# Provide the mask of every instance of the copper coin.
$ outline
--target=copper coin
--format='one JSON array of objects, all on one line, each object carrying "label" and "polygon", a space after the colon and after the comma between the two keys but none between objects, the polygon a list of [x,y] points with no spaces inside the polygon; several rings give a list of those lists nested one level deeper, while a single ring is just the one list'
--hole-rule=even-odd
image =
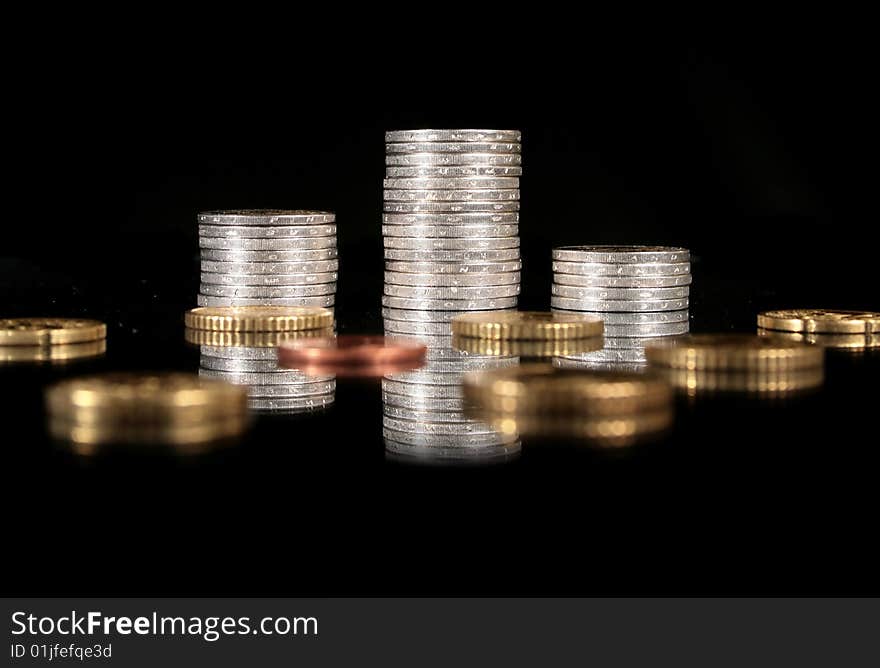
[{"label": "copper coin", "polygon": [[337,368],[375,366],[373,367],[419,364],[424,361],[428,348],[420,341],[404,338],[375,336],[347,335],[343,336],[283,342],[279,347],[279,363],[284,366],[297,368],[310,367],[332,367]]}]

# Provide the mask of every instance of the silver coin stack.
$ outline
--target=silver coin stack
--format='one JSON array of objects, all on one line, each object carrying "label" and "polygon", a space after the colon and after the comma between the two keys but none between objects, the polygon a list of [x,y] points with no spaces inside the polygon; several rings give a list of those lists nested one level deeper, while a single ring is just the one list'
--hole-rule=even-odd
[{"label": "silver coin stack", "polygon": [[201,259],[201,281],[198,306],[284,305],[334,307],[338,267],[335,215],[326,212],[291,210],[236,210],[199,213],[199,240]]},{"label": "silver coin stack", "polygon": [[301,371],[280,369],[277,362],[277,347],[217,346],[201,345],[200,350],[200,362],[199,375],[222,380],[247,387],[250,407],[253,411],[291,414],[319,410],[329,406],[334,402],[336,383],[335,376],[308,376]]},{"label": "silver coin stack", "polygon": [[593,352],[554,359],[556,365],[635,371],[646,370],[645,345],[657,338],[685,334],[689,331],[689,288],[691,281],[689,250],[681,248],[645,246],[600,246],[561,247],[553,250],[553,280],[551,305],[554,310],[589,312],[601,316],[604,322],[604,349]]},{"label": "silver coin stack", "polygon": [[516,458],[522,448],[518,437],[500,434],[489,425],[467,417],[461,386],[462,374],[472,371],[511,366],[519,363],[519,357],[499,357],[472,355],[453,349],[450,335],[418,335],[429,347],[426,364],[417,370],[386,376],[382,382],[383,412],[383,435],[388,459],[427,464],[480,465],[506,462]]}]

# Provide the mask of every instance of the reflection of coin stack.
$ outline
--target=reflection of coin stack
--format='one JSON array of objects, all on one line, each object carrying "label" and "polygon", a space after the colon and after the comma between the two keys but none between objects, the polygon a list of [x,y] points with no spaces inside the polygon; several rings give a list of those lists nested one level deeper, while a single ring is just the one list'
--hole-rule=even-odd
[{"label": "reflection of coin stack", "polygon": [[0,363],[63,363],[100,356],[106,351],[106,325],[100,321],[72,318],[13,318],[0,320]]},{"label": "reflection of coin stack", "polygon": [[283,305],[334,307],[338,267],[335,214],[313,211],[257,210],[209,212],[199,214],[199,240],[201,252],[201,282],[198,305],[207,306]]},{"label": "reflection of coin stack", "polygon": [[[332,313],[326,309],[307,308],[281,307],[261,307],[249,307],[253,314],[249,323],[239,326],[250,329],[262,328],[263,331],[221,331],[217,322],[227,313],[231,316],[243,315],[247,308],[225,309],[195,309],[188,314],[188,325],[202,325],[202,329],[191,328],[186,331],[187,340],[201,346],[199,376],[223,380],[233,384],[246,386],[248,393],[248,404],[251,410],[290,413],[304,412],[324,408],[334,403],[336,381],[334,375],[310,376],[300,371],[279,368],[277,360],[277,347],[281,342],[303,338],[332,336]],[[288,316],[288,328],[275,327],[276,331],[272,331],[273,319]],[[215,325],[213,330],[206,327]]]},{"label": "reflection of coin stack", "polygon": [[487,463],[505,461],[519,454],[520,444],[516,435],[503,435],[483,422],[466,417],[460,379],[469,371],[507,367],[518,365],[518,358],[471,355],[453,350],[450,335],[431,335],[417,337],[429,346],[426,365],[418,370],[385,376],[382,382],[384,414],[383,429],[387,455],[391,458],[429,463]]},{"label": "reflection of coin stack", "polygon": [[559,357],[554,362],[556,366],[638,371],[646,368],[645,345],[657,338],[688,333],[689,286],[691,282],[689,251],[679,248],[636,246],[577,246],[557,248],[553,252],[554,281],[551,302],[553,309],[596,313],[605,323],[605,344],[602,350],[578,355]]}]

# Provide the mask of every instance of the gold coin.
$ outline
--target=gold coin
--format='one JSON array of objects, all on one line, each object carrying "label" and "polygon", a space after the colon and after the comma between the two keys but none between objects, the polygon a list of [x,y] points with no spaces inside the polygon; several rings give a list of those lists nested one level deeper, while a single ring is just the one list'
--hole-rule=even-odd
[{"label": "gold coin", "polygon": [[780,341],[755,335],[739,334],[698,334],[650,344],[644,349],[649,363],[654,366],[705,370],[738,370],[771,371],[808,368],[823,366],[824,354],[822,349],[804,344]]},{"label": "gold coin", "polygon": [[281,342],[306,338],[323,338],[335,336],[332,328],[328,328],[282,332],[223,332],[185,328],[185,340],[190,343],[202,346],[227,347],[277,347]]},{"label": "gold coin", "polygon": [[867,311],[856,311],[825,309],[790,309],[763,312],[757,316],[757,323],[760,328],[796,332],[854,334],[868,334],[875,333],[880,334],[880,313]]},{"label": "gold coin", "polygon": [[231,419],[247,414],[247,393],[244,388],[225,382],[182,373],[154,374],[136,374],[115,373],[63,381],[46,390],[46,403],[50,416],[64,417],[92,424],[154,424],[161,427],[175,424],[204,422],[223,415]]},{"label": "gold coin", "polygon": [[8,319],[0,319],[0,346],[22,345],[26,346],[68,344],[92,341],[106,338],[106,325],[99,321],[87,319],[67,318],[12,318]]},{"label": "gold coin", "polygon": [[47,346],[0,346],[0,363],[7,362],[37,362],[62,363],[101,355],[106,352],[106,338],[101,340],[70,344],[63,344]]},{"label": "gold coin", "polygon": [[661,380],[650,376],[609,371],[593,371],[556,368],[550,364],[533,363],[519,366],[465,374],[463,381],[463,396],[481,410],[520,415],[527,414],[568,413],[576,415],[611,415],[671,407],[673,397],[669,386]]},{"label": "gold coin", "polygon": [[482,311],[456,316],[452,322],[452,332],[461,336],[476,337],[488,339],[551,340],[570,339],[601,336],[603,332],[603,322],[598,316],[570,313],[523,311]]},{"label": "gold coin", "polygon": [[844,349],[854,351],[859,351],[867,349],[880,347],[880,331],[876,334],[835,334],[812,332],[798,332],[778,331],[758,328],[757,332],[759,336],[774,338],[780,340],[797,342],[820,346],[826,348]]},{"label": "gold coin", "polygon": [[805,369],[773,372],[721,371],[672,368],[658,369],[658,374],[678,390],[682,390],[691,395],[731,392],[761,395],[786,395],[814,389],[820,387],[824,381],[824,370],[821,366]]},{"label": "gold coin", "polygon": [[71,443],[78,455],[96,455],[104,450],[98,446],[122,445],[173,446],[176,452],[183,454],[193,454],[206,451],[213,444],[242,434],[248,426],[248,421],[243,419],[223,419],[195,425],[175,426],[140,425],[136,427],[128,427],[117,425],[83,424],[68,419],[50,419],[47,425],[48,431],[53,438]]},{"label": "gold coin", "polygon": [[185,313],[185,327],[196,329],[227,332],[279,332],[318,329],[332,327],[334,315],[332,310],[316,307],[274,306],[241,306],[237,307],[198,307]]},{"label": "gold coin", "polygon": [[568,355],[575,355],[600,350],[604,344],[603,336],[595,336],[576,339],[554,340],[518,340],[486,339],[474,337],[469,337],[455,334],[452,338],[452,345],[455,349],[472,354],[492,356],[553,357]]}]

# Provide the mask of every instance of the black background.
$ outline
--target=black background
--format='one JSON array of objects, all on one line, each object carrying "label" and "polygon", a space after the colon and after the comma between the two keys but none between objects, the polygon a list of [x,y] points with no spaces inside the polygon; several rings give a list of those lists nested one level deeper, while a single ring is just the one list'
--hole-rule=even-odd
[{"label": "black background", "polygon": [[[877,226],[863,154],[868,128],[862,56],[818,38],[767,44],[743,38],[734,47],[664,48],[637,39],[602,47],[566,38],[564,49],[547,33],[547,49],[510,59],[474,58],[476,70],[439,58],[373,62],[352,48],[338,65],[324,64],[310,44],[281,61],[226,52],[180,63],[143,59],[120,72],[109,66],[110,53],[86,48],[27,86],[40,92],[15,132],[24,149],[14,160],[8,239],[0,253],[2,315],[88,315],[106,320],[110,330],[106,359],[62,368],[1,367],[4,469],[9,475],[5,590],[20,593],[141,594],[877,593],[876,502],[876,355],[830,354],[827,387],[818,395],[783,403],[723,399],[682,405],[675,433],[662,443],[620,454],[528,446],[517,462],[489,469],[458,470],[408,467],[384,461],[378,385],[340,383],[334,408],[320,417],[262,418],[242,446],[201,460],[80,460],[50,444],[43,434],[41,391],[46,382],[90,369],[197,369],[199,351],[183,343],[182,315],[198,293],[197,211],[211,209],[261,207],[328,209],[337,212],[341,264],[337,314],[340,333],[379,332],[382,258],[380,229],[383,130],[426,127],[512,127],[523,130],[521,238],[524,262],[522,308],[548,307],[551,247],[579,243],[658,243],[690,247],[694,258],[691,331],[752,331],[757,310],[774,307],[880,308],[871,236]],[[487,53],[503,53],[511,44],[499,39]]]}]

